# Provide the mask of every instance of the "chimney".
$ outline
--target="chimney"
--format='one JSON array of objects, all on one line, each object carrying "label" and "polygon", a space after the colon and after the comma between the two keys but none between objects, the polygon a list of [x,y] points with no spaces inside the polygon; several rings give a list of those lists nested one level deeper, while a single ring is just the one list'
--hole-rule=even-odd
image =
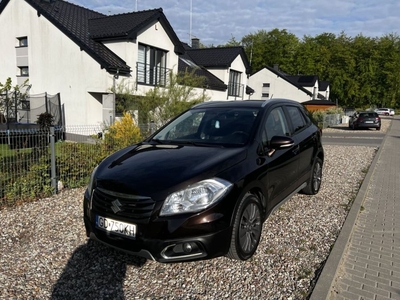
[{"label": "chimney", "polygon": [[200,42],[198,38],[192,38],[191,43],[191,47],[194,49],[199,49],[200,47]]},{"label": "chimney", "polygon": [[279,70],[279,64],[274,64],[274,68],[273,66],[274,70],[280,71]]}]

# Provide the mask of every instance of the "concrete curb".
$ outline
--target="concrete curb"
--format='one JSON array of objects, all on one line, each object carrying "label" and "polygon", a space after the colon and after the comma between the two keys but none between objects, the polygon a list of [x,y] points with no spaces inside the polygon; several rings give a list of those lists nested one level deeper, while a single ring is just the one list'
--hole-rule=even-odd
[{"label": "concrete curb", "polygon": [[361,185],[356,197],[348,214],[338,237],[331,252],[330,253],[317,282],[309,299],[314,300],[329,299],[331,290],[343,256],[345,252],[347,245],[351,238],[356,221],[362,205],[366,196],[371,179],[375,171],[376,165],[381,155],[382,151],[387,139],[387,134],[390,130],[391,124],[378,150]]}]

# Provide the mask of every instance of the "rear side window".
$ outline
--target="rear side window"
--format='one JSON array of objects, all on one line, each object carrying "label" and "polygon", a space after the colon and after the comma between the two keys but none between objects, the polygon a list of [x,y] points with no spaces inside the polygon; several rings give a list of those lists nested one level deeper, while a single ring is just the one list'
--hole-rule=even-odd
[{"label": "rear side window", "polygon": [[298,107],[294,106],[287,106],[287,108],[291,122],[292,123],[294,132],[292,133],[295,133],[303,129],[307,125],[307,121],[305,120],[304,116]]}]

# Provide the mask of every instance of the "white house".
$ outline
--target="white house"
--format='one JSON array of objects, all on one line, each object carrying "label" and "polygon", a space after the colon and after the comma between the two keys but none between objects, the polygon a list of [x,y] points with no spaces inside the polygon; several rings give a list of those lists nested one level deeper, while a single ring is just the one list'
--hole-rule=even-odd
[{"label": "white house", "polygon": [[[198,92],[206,93],[211,100],[244,99],[249,68],[247,59],[242,48],[203,50],[186,46],[180,42],[164,14],[161,8],[149,10],[108,16],[62,0],[2,0],[0,4],[0,32],[2,39],[0,50],[0,82],[5,82],[9,76],[14,83],[20,84],[29,78],[31,96],[45,92],[52,95],[59,93],[64,110],[65,125],[75,125],[100,124],[104,122],[112,122],[115,116],[115,96],[111,89],[122,82],[138,95],[142,95],[152,87],[165,84],[168,73],[191,68],[206,78],[205,85],[199,88]],[[224,56],[222,63],[214,61],[216,56]],[[36,106],[31,97],[31,108]]]},{"label": "white house", "polygon": [[267,66],[251,75],[247,83],[254,89],[254,93],[252,94],[251,99],[289,98],[302,103],[307,101],[319,99],[329,100],[329,82],[323,81],[319,81],[318,76],[314,75],[305,76],[303,75],[299,75],[295,76],[286,74],[279,70],[278,66],[270,67]]},{"label": "white house", "polygon": [[[207,48],[199,48],[199,39],[192,39],[192,46],[185,45],[185,54],[180,57],[179,67],[182,72],[186,68],[190,70],[196,69],[196,74],[200,75],[207,76],[207,87],[208,96],[213,100],[242,100],[247,99],[247,93],[249,88],[247,84],[248,76],[250,73],[250,66],[243,47],[229,47]],[[209,71],[203,74],[203,70]]]}]

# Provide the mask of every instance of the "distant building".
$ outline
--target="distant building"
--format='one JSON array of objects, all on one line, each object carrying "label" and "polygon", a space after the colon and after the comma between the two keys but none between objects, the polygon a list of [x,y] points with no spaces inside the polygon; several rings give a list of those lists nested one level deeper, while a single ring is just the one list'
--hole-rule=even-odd
[{"label": "distant building", "polygon": [[256,72],[250,76],[248,83],[254,90],[254,92],[250,99],[290,98],[299,102],[304,102],[312,100],[329,100],[329,92],[330,94],[329,82],[324,81],[320,81],[316,75],[298,75],[296,76],[287,74],[279,70],[279,68],[276,64],[274,67],[266,67]]}]

